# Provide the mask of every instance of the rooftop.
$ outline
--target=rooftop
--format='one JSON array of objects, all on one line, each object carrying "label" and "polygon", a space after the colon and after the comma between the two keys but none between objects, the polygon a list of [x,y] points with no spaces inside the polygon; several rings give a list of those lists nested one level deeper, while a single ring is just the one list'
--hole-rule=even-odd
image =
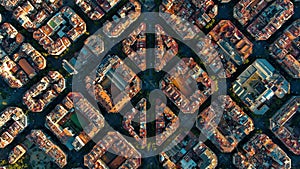
[{"label": "rooftop", "polygon": [[145,33],[146,29],[146,25],[145,23],[141,23],[139,27],[137,29],[133,30],[131,34],[122,42],[123,46],[123,51],[141,70],[142,71],[146,70],[146,35]]},{"label": "rooftop", "polygon": [[[27,117],[24,113],[23,110],[17,107],[8,107],[0,113],[0,123],[1,133],[2,131],[0,138],[0,148],[2,149],[11,144],[18,134],[19,135],[28,125],[28,121]],[[12,124],[11,122],[12,120]]]},{"label": "rooftop", "polygon": [[127,3],[117,11],[118,15],[114,15],[112,18],[112,21],[107,20],[107,21],[104,25],[103,30],[105,34],[109,37],[114,38],[120,36],[124,31],[127,28],[135,21],[137,20],[141,13],[141,6],[139,2],[135,0],[131,0]]},{"label": "rooftop", "polygon": [[299,120],[297,117],[300,109],[300,98],[298,95],[297,97],[293,97],[284,104],[276,113],[270,120],[270,128],[275,135],[290,149],[290,151],[297,155],[300,155],[300,132],[298,126]]},{"label": "rooftop", "polygon": [[197,110],[202,103],[204,103],[207,98],[213,93],[212,82],[210,78],[206,72],[195,62],[193,58],[184,58],[177,63],[160,82],[160,88],[183,113],[192,114]]},{"label": "rooftop", "polygon": [[265,0],[261,1],[257,0],[241,0],[234,8],[234,17],[239,20],[239,22],[245,26],[249,23],[251,24],[247,27],[247,31],[257,40],[266,40],[270,38],[272,34],[274,34],[294,13],[294,7],[293,3],[289,0],[276,0],[269,5],[269,0]]},{"label": "rooftop", "polygon": [[209,139],[215,144],[220,151],[225,153],[232,152],[237,146],[240,141],[248,135],[254,130],[254,123],[252,119],[227,95],[222,95],[224,96],[219,96],[217,100],[213,101],[211,105],[199,114],[197,122],[197,126],[200,131]]},{"label": "rooftop", "polygon": [[81,149],[103,128],[105,123],[104,118],[98,110],[90,103],[84,98],[82,94],[75,92],[70,92],[64,99],[61,103],[56,106],[46,117],[46,125],[60,140],[64,144],[71,150],[75,149],[77,152]]},{"label": "rooftop", "polygon": [[58,72],[56,71],[50,71],[47,76],[43,77],[38,83],[34,85],[28,90],[26,92],[23,97],[23,102],[28,108],[30,110],[33,112],[42,112],[46,106],[54,100],[61,92],[65,90],[66,86],[65,78]]},{"label": "rooftop", "polygon": [[50,157],[51,157],[56,164],[61,168],[62,168],[67,165],[67,156],[60,147],[59,147],[55,144],[45,135],[43,131],[39,130],[32,130],[30,134],[27,136],[28,140],[29,140],[37,146],[43,151]]},{"label": "rooftop", "polygon": [[159,160],[165,169],[172,169],[176,167],[179,167],[183,169],[195,168],[208,169],[213,169],[217,167],[218,161],[216,154],[206,146],[203,142],[199,141],[197,137],[191,132],[190,132],[186,134],[179,134],[172,142],[163,152],[159,154]]},{"label": "rooftop", "polygon": [[116,113],[120,111],[128,101],[138,93],[141,89],[141,82],[138,76],[116,55],[107,55],[97,69],[97,76],[95,80],[93,80],[87,76],[86,79],[86,83],[91,85],[87,85],[89,91],[100,103],[108,112],[112,113]]},{"label": "rooftop", "polygon": [[[86,24],[82,18],[80,18],[80,16],[76,14],[74,10],[67,6],[65,7],[64,7],[49,20],[46,25],[43,26],[37,30],[33,32],[33,38],[38,41],[40,45],[42,45],[45,50],[51,55],[60,55],[75,41],[86,32]],[[57,34],[59,38],[55,39],[53,39],[53,34]]]},{"label": "rooftop", "polygon": [[276,59],[277,63],[278,63],[294,78],[300,78],[300,66],[299,57],[300,51],[298,47],[297,48],[298,44],[300,35],[300,19],[298,19],[291,24],[277,40],[271,45],[269,49],[272,57]]},{"label": "rooftop", "polygon": [[62,5],[62,0],[42,1],[38,1],[40,2],[35,1],[29,2],[31,1],[27,0],[15,9],[13,13],[13,17],[26,29],[30,31],[36,30],[38,28],[43,24],[45,20],[49,19],[50,16],[51,18],[51,14],[57,11]]},{"label": "rooftop", "polygon": [[114,167],[124,168],[128,168],[137,169],[141,164],[141,155],[120,133],[116,132],[108,132],[103,138],[103,139],[98,142],[88,154],[84,156],[84,165],[89,168],[95,168],[95,166],[99,166],[103,168],[107,168],[106,164],[100,159],[105,155],[107,151],[112,151],[120,156],[118,156],[115,159],[122,156],[126,159],[120,163],[122,164]]},{"label": "rooftop", "polygon": [[290,169],[291,167],[291,160],[284,151],[267,136],[268,135],[262,134],[257,134],[250,140],[245,144],[243,145],[243,149],[239,151],[235,154],[233,158],[233,162],[236,167],[240,169],[249,168],[256,168],[260,167],[271,168],[275,168]]},{"label": "rooftop", "polygon": [[190,39],[194,38],[197,34],[201,32],[200,30],[213,21],[215,17],[218,13],[218,6],[211,0],[193,0],[189,1],[181,0],[164,0],[159,9],[159,15],[168,23],[172,26],[175,31],[179,34],[181,38],[186,39]]},{"label": "rooftop", "polygon": [[239,75],[237,79],[233,84],[233,90],[251,110],[256,114],[263,114],[269,109],[267,105],[263,103],[267,100],[270,100],[275,94],[279,98],[281,98],[288,94],[290,89],[290,85],[288,81],[284,77],[278,73],[272,65],[265,59],[257,59],[254,63],[249,66],[246,70]]}]

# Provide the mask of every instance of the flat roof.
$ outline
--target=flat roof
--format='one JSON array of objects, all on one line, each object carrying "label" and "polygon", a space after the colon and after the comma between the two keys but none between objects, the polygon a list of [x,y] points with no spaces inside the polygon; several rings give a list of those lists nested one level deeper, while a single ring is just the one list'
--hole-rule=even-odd
[{"label": "flat roof", "polygon": [[36,75],[36,72],[32,66],[28,63],[26,59],[22,58],[21,60],[20,58],[19,64],[20,66],[26,73],[30,78]]}]

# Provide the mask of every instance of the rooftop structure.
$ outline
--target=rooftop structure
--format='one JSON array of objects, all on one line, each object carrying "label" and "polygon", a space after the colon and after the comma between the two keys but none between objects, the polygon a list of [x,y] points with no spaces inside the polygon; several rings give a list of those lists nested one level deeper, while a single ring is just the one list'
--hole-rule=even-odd
[{"label": "rooftop structure", "polygon": [[121,1],[119,0],[95,0],[97,1],[91,0],[76,0],[75,2],[81,9],[85,14],[87,14],[90,19],[95,20],[99,20],[107,13],[116,5]]},{"label": "rooftop structure", "polygon": [[55,144],[40,130],[32,130],[30,134],[27,136],[28,140],[35,144],[37,146],[43,151],[61,168],[63,168],[67,163],[67,156],[60,147],[59,147]]},{"label": "rooftop structure", "polygon": [[299,41],[300,35],[300,19],[299,19],[295,21],[284,31],[284,32],[269,48],[271,56],[276,59],[277,62],[294,78],[300,78],[300,50],[299,45],[300,45]]},{"label": "rooftop structure", "polygon": [[227,56],[228,57],[229,56],[231,60],[232,60],[239,66],[252,54],[252,50],[253,46],[252,42],[249,41],[247,37],[243,35],[241,31],[239,31],[237,27],[229,20],[221,20],[213,29],[210,33],[209,33],[213,40],[217,42],[217,43]]},{"label": "rooftop structure", "polygon": [[251,22],[254,18],[256,16],[268,5],[268,3],[272,1],[273,0],[242,0],[244,1],[239,1],[234,7],[234,18],[236,18],[242,25],[246,25]]},{"label": "rooftop structure", "polygon": [[70,61],[68,61],[64,59],[63,58],[62,64],[63,68],[71,75],[75,75],[79,73],[78,72],[76,68],[75,69],[76,60],[77,59],[74,58],[70,59]]},{"label": "rooftop structure", "polygon": [[[84,165],[90,169],[95,168],[106,168],[104,169],[113,168],[124,168],[137,169],[141,164],[141,155],[120,133],[116,132],[109,132],[105,135],[103,139],[98,142],[88,154],[84,156]],[[114,156],[116,158],[111,158],[107,159],[106,155],[109,151],[116,153],[114,154],[119,154]],[[106,161],[108,162],[103,162]]]},{"label": "rooftop structure", "polygon": [[180,120],[174,112],[164,103],[159,99],[156,99],[155,103],[156,121],[156,145],[161,146],[175,131],[179,128],[180,124]]},{"label": "rooftop structure", "polygon": [[50,103],[62,92],[63,92],[66,87],[65,80],[64,78],[59,72],[55,71],[50,71],[47,76],[43,77],[38,83],[34,85],[24,94],[23,98],[23,102],[28,108],[30,110],[33,112],[39,112],[43,111],[46,106]]},{"label": "rooftop structure", "polygon": [[283,150],[270,139],[267,135],[263,134],[257,134],[250,140],[245,144],[243,145],[243,149],[234,154],[233,158],[233,162],[236,167],[240,169],[251,168],[260,168],[258,167],[265,168],[288,169],[292,168],[291,167],[291,160]]},{"label": "rooftop structure", "polygon": [[137,75],[116,55],[109,55],[104,58],[102,62],[99,66],[97,72],[96,79],[91,79],[88,75],[85,79],[87,84],[86,86],[92,96],[95,96],[100,103],[108,112],[112,113],[116,113],[120,111],[131,99],[133,97],[141,90],[141,81]]},{"label": "rooftop structure", "polygon": [[97,5],[98,2],[102,2],[100,1],[96,1],[97,3],[95,3],[91,0],[77,0],[75,1],[76,5],[78,5],[85,14],[87,14],[90,19],[95,20],[100,20],[105,14],[103,10],[104,9],[102,9]]},{"label": "rooftop structure", "polygon": [[[38,41],[40,45],[42,45],[45,50],[51,55],[59,55],[63,53],[67,48],[81,36],[86,32],[86,24],[82,18],[74,12],[72,8],[65,6],[67,7],[64,7],[49,20],[46,25],[43,26],[33,33],[33,38]],[[58,37],[59,38],[53,39],[54,35]]]},{"label": "rooftop structure", "polygon": [[131,0],[127,3],[117,11],[118,15],[114,15],[112,18],[112,21],[107,21],[104,25],[103,30],[105,34],[109,37],[117,37],[121,35],[124,31],[127,28],[135,21],[137,20],[141,13],[141,6],[139,2],[135,0]]},{"label": "rooftop structure", "polygon": [[33,31],[40,27],[44,22],[46,20],[62,6],[62,4],[63,0],[48,0],[44,1],[36,0],[31,0],[33,1],[26,0],[24,3],[16,8],[13,13],[13,17],[26,29],[30,31]]},{"label": "rooftop structure", "polygon": [[172,26],[175,31],[179,34],[181,38],[186,39],[191,39],[195,37],[200,31],[204,27],[213,20],[218,13],[218,6],[211,0],[187,0],[189,1],[181,0],[163,0],[162,5],[160,5],[160,16],[168,23]]},{"label": "rooftop structure", "polygon": [[28,126],[28,121],[27,117],[22,110],[22,109],[15,107],[9,107],[0,113],[0,127],[1,131],[0,142],[0,147],[1,149],[6,147],[7,146],[12,143],[12,142],[16,137],[18,135]]},{"label": "rooftop structure", "polygon": [[22,3],[22,0],[0,0],[0,5],[4,7],[5,7],[6,10],[10,10],[10,11],[14,9],[21,1]]},{"label": "rooftop structure", "polygon": [[145,33],[146,29],[146,25],[145,23],[141,23],[139,27],[136,29],[122,42],[123,46],[123,51],[141,70],[142,71],[146,70],[147,66],[146,65],[146,35]]},{"label": "rooftop structure", "polygon": [[10,55],[14,53],[17,49],[24,41],[24,37],[20,32],[19,34],[18,30],[9,23],[5,22],[7,23],[3,23],[0,28],[0,41],[1,45],[0,45],[4,50],[6,53]]},{"label": "rooftop structure", "polygon": [[97,0],[97,2],[100,6],[105,12],[109,12],[112,8],[118,4],[119,1],[120,3],[120,0],[100,0],[102,1]]},{"label": "rooftop structure", "polygon": [[[39,52],[28,43],[24,43],[21,47],[18,53],[14,55],[14,58],[25,58],[27,57],[28,60],[33,60],[31,61],[34,63],[30,64],[34,66],[34,69],[41,70],[45,69],[46,65],[46,60],[40,52]],[[25,68],[24,67],[24,71],[27,72]],[[21,67],[23,66],[21,65],[20,65]],[[18,59],[14,59],[16,60]]]},{"label": "rooftop structure", "polygon": [[[128,131],[131,136],[135,138],[135,139],[142,147],[143,149],[147,144],[147,122],[146,107],[146,103],[147,103],[145,98],[143,98],[137,103],[136,107],[131,109],[131,111],[130,111],[123,116],[123,122],[122,120],[123,128]],[[140,118],[139,125],[139,134],[136,133],[134,128],[132,125],[132,121],[135,117],[137,114]]]},{"label": "rooftop structure", "polygon": [[23,43],[18,52],[16,53],[11,57],[7,56],[5,52],[6,51],[2,51],[3,57],[0,56],[0,59],[2,63],[0,65],[0,76],[7,82],[10,87],[15,88],[19,88],[26,84],[29,80],[30,79],[31,79],[38,74],[36,73],[46,68],[46,59],[42,56],[40,52],[39,52],[28,43]]},{"label": "rooftop structure", "polygon": [[222,3],[227,3],[231,2],[231,0],[218,0]]},{"label": "rooftop structure", "polygon": [[282,98],[289,92],[290,88],[290,84],[283,76],[279,74],[271,64],[265,59],[257,59],[254,63],[249,66],[246,70],[239,75],[237,79],[233,84],[233,90],[250,109],[252,111],[256,114],[260,114],[261,115],[268,111],[269,107],[265,103],[266,101],[271,99],[275,94],[278,98]]},{"label": "rooftop structure", "polygon": [[[242,65],[248,57],[252,54],[253,46],[252,42],[249,41],[246,36],[243,35],[233,23],[229,20],[221,20],[214,28],[214,29],[209,32],[210,37],[217,43],[219,48],[218,50],[222,55],[221,59],[225,64],[224,63],[224,67],[226,70],[226,75],[228,78],[232,74],[236,72],[237,68],[238,67]],[[202,59],[207,62],[211,61],[215,61],[215,59],[214,58],[210,58],[206,55],[203,56],[206,58]],[[205,51],[205,49],[204,48],[202,53],[205,52],[214,52],[214,49],[213,51],[209,50]],[[220,54],[216,53],[213,56],[217,57]],[[214,62],[211,64],[216,63]]]},{"label": "rooftop structure", "polygon": [[74,74],[75,74],[80,71],[82,67],[87,65],[88,64],[94,63],[95,60],[99,59],[99,57],[105,57],[101,55],[104,52],[105,48],[104,41],[103,41],[101,36],[99,35],[91,35],[85,40],[84,45],[81,49],[80,52],[76,52],[72,58],[68,61],[64,61],[63,65],[68,72]]},{"label": "rooftop structure", "polygon": [[298,95],[297,97],[293,97],[284,104],[270,120],[270,128],[275,135],[288,147],[290,151],[297,155],[300,155],[300,142],[299,123],[300,122],[295,119],[299,114],[300,106],[300,98]]},{"label": "rooftop structure", "polygon": [[197,126],[200,131],[215,144],[217,148],[222,152],[228,153],[233,151],[241,140],[252,131],[254,130],[254,123],[250,117],[227,95],[218,96],[218,100],[214,101],[211,105],[199,114]]},{"label": "rooftop structure", "polygon": [[294,7],[293,3],[289,0],[276,0],[268,6],[268,3],[272,0],[241,0],[234,8],[234,16],[241,24],[245,26],[251,23],[247,28],[247,31],[257,40],[266,40],[280,28],[294,13]]},{"label": "rooftop structure", "polygon": [[31,79],[41,70],[43,70],[46,66],[46,59],[34,48],[28,43],[24,43],[24,36],[18,32],[16,28],[15,28],[9,23],[5,23],[1,26],[0,31],[0,75],[6,82],[11,88],[20,88],[23,86]]},{"label": "rooftop structure", "polygon": [[165,94],[183,113],[192,114],[196,112],[201,104],[203,104],[208,97],[213,93],[212,82],[207,73],[195,62],[193,58],[184,58],[178,62],[168,73],[160,82],[160,88]]},{"label": "rooftop structure", "polygon": [[87,99],[82,96],[82,94],[75,92],[70,92],[61,103],[56,106],[46,117],[46,127],[50,129],[59,139],[65,145],[71,150],[76,149],[74,150],[78,151],[83,147],[103,128],[105,123],[104,118],[98,110],[87,101]]},{"label": "rooftop structure", "polygon": [[230,59],[230,57],[224,57],[224,53],[221,49],[212,39],[207,36],[205,37],[200,39],[197,44],[196,44],[199,55],[198,55],[203,63],[204,63],[216,74],[220,77],[223,78],[230,77],[236,70],[236,68],[234,64],[235,63],[230,60],[226,60],[226,59]]},{"label": "rooftop structure", "polygon": [[90,36],[84,43],[86,48],[87,47],[90,51],[91,50],[94,55],[98,56],[102,53],[103,53],[105,48],[104,43],[104,42],[100,36],[101,35],[94,35]]},{"label": "rooftop structure", "polygon": [[9,154],[9,159],[8,157],[9,164],[14,164],[26,153],[26,149],[21,145],[17,145],[17,146],[13,148],[13,149]]},{"label": "rooftop structure", "polygon": [[187,135],[181,134],[176,137],[171,144],[167,147],[165,151],[159,154],[159,159],[163,166],[163,168],[168,169],[180,168],[185,169],[195,168],[206,169],[213,169],[217,167],[218,161],[217,157],[214,152],[209,149],[203,142],[197,140],[199,139],[192,133],[190,131]]},{"label": "rooftop structure", "polygon": [[170,61],[177,55],[178,51],[178,45],[177,43],[172,37],[168,36],[164,30],[160,25],[156,24],[155,27],[156,40],[155,45],[156,50],[155,51],[155,67],[154,67],[157,72],[161,71],[169,61]]}]

